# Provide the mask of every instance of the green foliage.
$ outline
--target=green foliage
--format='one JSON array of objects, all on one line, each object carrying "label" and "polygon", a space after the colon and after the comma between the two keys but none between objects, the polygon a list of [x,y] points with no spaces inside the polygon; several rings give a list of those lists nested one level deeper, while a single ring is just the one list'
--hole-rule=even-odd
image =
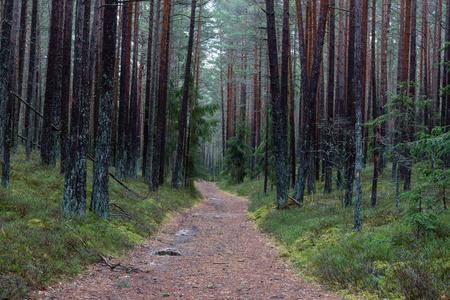
[{"label": "green foliage", "polygon": [[409,143],[412,155],[419,163],[416,164],[419,174],[419,183],[411,191],[401,194],[403,198],[410,202],[411,205],[408,211],[408,215],[407,220],[416,227],[417,234],[426,231],[441,234],[436,231],[442,227],[438,224],[442,221],[443,214],[441,209],[446,209],[446,205],[445,201],[449,198],[448,193],[448,188],[450,185],[450,168],[445,168],[443,159],[447,158],[450,153],[450,132],[446,132],[442,127],[435,127],[430,134],[424,133],[419,133],[416,141]]},{"label": "green foliage", "polygon": [[231,182],[238,183],[242,183],[248,171],[247,168],[250,152],[250,148],[246,142],[246,138],[248,135],[249,130],[247,125],[240,123],[238,126],[238,132],[237,136],[231,138],[227,141],[228,147],[226,150],[226,155],[224,159],[225,169],[223,172],[223,175],[228,175]]},{"label": "green foliage", "polygon": [[[275,167],[274,142],[273,135],[271,134],[272,130],[271,113],[270,114],[269,127],[269,131],[264,130],[261,136],[261,142],[259,146],[256,150],[254,155],[256,159],[255,173],[254,175],[264,174],[265,170],[266,158],[266,150],[268,146],[268,177],[272,183],[276,181]],[[266,138],[269,134],[268,139]]]},{"label": "green foliage", "polygon": [[[450,263],[446,257],[450,257],[450,219],[448,210],[435,214],[438,218],[432,217],[430,210],[426,210],[429,224],[423,225],[429,228],[417,232],[417,226],[409,220],[409,212],[415,205],[403,199],[404,210],[395,209],[394,204],[395,184],[390,181],[389,169],[379,176],[378,202],[376,208],[364,211],[364,230],[357,233],[353,232],[353,211],[342,209],[340,191],[335,191],[328,195],[316,194],[312,196],[306,196],[302,207],[291,206],[285,210],[275,210],[275,192],[270,191],[265,198],[262,192],[263,182],[246,180],[242,184],[232,186],[220,182],[221,187],[239,195],[250,197],[249,211],[260,227],[266,232],[272,235],[283,251],[281,256],[286,257],[303,271],[307,275],[336,286],[340,290],[345,289],[350,293],[357,293],[359,298],[420,299],[448,298],[450,294],[448,283],[450,276]],[[370,165],[363,172],[363,207],[370,207],[371,176],[374,170]],[[413,177],[415,181],[422,176],[416,167]],[[317,182],[319,190],[323,183]]]},{"label": "green foliage", "polygon": [[195,96],[193,100],[191,114],[190,112],[189,126],[191,134],[189,135],[190,139],[190,151],[188,154],[189,160],[188,169],[189,179],[191,182],[197,178],[206,177],[206,169],[204,164],[204,160],[200,157],[199,152],[200,146],[205,142],[211,140],[217,126],[218,120],[214,116],[219,107],[218,103],[200,103],[201,97],[196,89]]},{"label": "green foliage", "polygon": [[[115,181],[110,180],[110,199],[116,206],[111,206],[111,219],[107,221],[92,213],[88,213],[85,219],[68,219],[63,217],[61,206],[64,182],[64,176],[59,174],[59,169],[40,165],[36,154],[31,162],[26,162],[23,149],[19,148],[17,155],[12,158],[11,173],[11,190],[0,189],[0,298],[23,298],[30,290],[43,288],[46,283],[63,276],[71,276],[81,271],[87,263],[99,262],[99,253],[107,257],[120,255],[152,234],[166,217],[168,212],[175,211],[191,205],[199,199],[194,191],[182,189],[174,190],[163,185],[157,193],[148,193],[148,185],[141,181],[125,181],[128,186],[141,195],[145,195],[145,199],[139,199],[129,193]],[[88,163],[88,199],[92,183],[92,164]]]}]

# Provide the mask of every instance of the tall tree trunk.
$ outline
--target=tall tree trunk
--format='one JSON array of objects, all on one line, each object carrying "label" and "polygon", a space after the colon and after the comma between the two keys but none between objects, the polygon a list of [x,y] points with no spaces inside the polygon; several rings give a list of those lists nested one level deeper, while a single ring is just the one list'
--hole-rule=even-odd
[{"label": "tall tree trunk", "polygon": [[[38,58],[36,57],[37,43],[37,28],[38,18],[39,0],[33,0],[32,4],[31,23],[30,44],[28,70],[28,77],[26,98],[33,108],[38,109],[38,101],[36,96],[34,92],[37,88],[36,84],[37,78],[35,78],[37,69],[36,65]],[[26,160],[29,161],[32,149],[32,143],[34,139],[34,127],[35,113],[27,106],[25,113],[25,135],[27,139],[26,144]]]},{"label": "tall tree trunk", "polygon": [[128,142],[126,146],[128,155],[126,163],[126,178],[137,179],[137,172],[139,156],[139,143],[138,138],[140,134],[138,132],[140,116],[140,111],[138,101],[138,60],[139,52],[138,54],[139,41],[138,37],[139,31],[139,11],[140,9],[139,2],[135,2],[135,9],[134,28],[133,37],[134,37],[133,44],[133,53],[131,85],[131,89],[128,122],[128,130],[126,130],[127,137],[126,139]]},{"label": "tall tree trunk", "polygon": [[91,112],[89,124],[89,139],[92,149],[90,150],[95,150],[95,134],[97,126],[98,118],[98,103],[94,100],[96,99],[94,90],[95,86],[95,70],[96,62],[100,61],[97,55],[97,51],[99,40],[99,24],[101,11],[100,0],[95,0],[94,5],[94,9],[92,27],[90,38],[89,63],[89,80],[88,85],[90,105],[91,107]]},{"label": "tall tree trunk", "polygon": [[310,74],[308,74],[306,66],[306,55],[302,22],[302,13],[300,1],[297,0],[297,20],[299,31],[299,50],[301,65],[302,86],[303,86],[302,92],[306,95],[305,100],[305,121],[301,145],[301,149],[299,153],[300,158],[298,179],[296,185],[294,197],[301,203],[303,202],[304,192],[308,168],[308,161],[312,160],[314,156],[313,139],[313,122],[316,111],[316,103],[320,73],[320,67],[323,57],[323,49],[326,25],[328,13],[328,0],[321,1],[317,32],[315,39],[314,51]]},{"label": "tall tree trunk", "polygon": [[366,43],[366,41],[362,41],[361,28],[361,4],[360,0],[355,0],[354,7],[354,15],[355,21],[354,25],[355,43],[355,78],[354,83],[356,106],[356,122],[355,161],[355,210],[354,231],[360,231],[362,228],[362,216],[363,218],[362,199],[363,195],[362,190],[362,179],[363,157],[363,140],[362,142],[363,134],[362,130],[363,114],[363,48],[362,43]]},{"label": "tall tree trunk", "polygon": [[167,109],[169,68],[169,56],[170,34],[170,25],[171,5],[170,0],[164,0],[163,11],[163,22],[161,38],[160,64],[159,71],[159,84],[158,97],[156,129],[155,147],[153,161],[153,187],[156,188],[164,182],[165,152],[165,141],[166,129]]},{"label": "tall tree trunk", "polygon": [[[335,13],[333,9],[330,13],[329,26],[329,38],[328,61],[328,70],[327,103],[327,120],[325,132],[326,139],[325,146],[326,144],[325,161],[325,182],[324,193],[327,194],[331,193],[332,189],[332,179],[333,161],[334,157],[333,153],[334,149],[333,138],[333,121],[334,111],[333,113],[334,96],[335,56]],[[331,8],[335,6],[335,0],[330,3]]]},{"label": "tall tree trunk", "polygon": [[63,1],[59,0],[52,0],[51,20],[50,29],[50,37],[49,44],[52,45],[49,49],[48,53],[47,70],[47,76],[45,94],[43,128],[41,146],[41,160],[43,164],[49,165],[55,165],[56,163],[57,150],[56,145],[56,133],[52,125],[60,113],[56,111],[56,108],[60,106],[58,102],[61,96],[61,81],[62,67],[61,63],[62,45],[62,30],[63,8]]},{"label": "tall tree trunk", "polygon": [[287,202],[287,196],[288,180],[286,166],[287,168],[287,97],[288,89],[287,85],[288,69],[287,49],[289,36],[288,27],[287,23],[289,19],[289,0],[283,0],[283,34],[282,67],[282,83],[281,96],[280,93],[277,48],[275,17],[274,4],[273,0],[266,0],[266,8],[267,26],[270,73],[272,104],[272,114],[275,160],[277,195],[277,208],[279,209]]},{"label": "tall tree trunk", "polygon": [[88,79],[88,62],[90,7],[90,0],[77,0],[76,7],[75,40],[74,65],[73,73],[74,77],[73,86],[73,101],[71,113],[70,141],[65,180],[63,202],[62,209],[68,216],[75,215],[82,217],[86,217],[86,155],[89,103],[87,98],[88,92],[86,88]]},{"label": "tall tree trunk", "polygon": [[[35,84],[36,80],[34,77],[36,73],[36,61],[37,27],[37,21],[39,4],[39,0],[33,0],[31,12],[31,25],[29,58],[28,65],[28,79],[25,99],[30,103],[32,107],[37,108],[37,99],[33,95],[33,91],[35,88]],[[28,161],[30,158],[33,139],[35,133],[30,129],[32,129],[34,122],[29,122],[30,120],[34,121],[34,112],[27,106],[25,110],[25,130],[24,134],[27,139],[26,144],[26,160]]]},{"label": "tall tree trunk", "polygon": [[[409,60],[410,64],[409,69],[409,81],[411,84],[409,92],[409,97],[413,99],[413,103],[415,104],[416,93],[416,89],[414,85],[416,81],[416,29],[417,31],[416,24],[417,4],[416,0],[411,0],[410,17],[410,55]],[[410,142],[413,137],[414,133],[414,113],[415,109],[414,104],[410,107],[407,107],[406,110],[405,125],[405,129],[403,138],[403,142],[406,143]],[[411,182],[412,164],[411,160],[409,156],[409,149],[405,144],[403,151],[403,155],[405,158],[405,162],[403,168],[404,172],[403,176],[404,180],[404,190],[406,191],[411,189]],[[438,97],[435,99],[439,99]]]},{"label": "tall tree trunk", "polygon": [[[155,0],[152,0],[150,4],[149,23],[149,32],[147,46],[147,52],[146,77],[144,113],[143,148],[142,171],[143,176],[147,182],[149,178],[147,170],[147,155],[149,139],[149,135],[153,133],[149,132],[150,114],[150,109],[153,113],[153,102],[151,110],[150,105],[152,99],[151,94],[151,87],[152,83],[151,79],[152,73],[151,74],[152,60],[153,37],[154,21],[154,4]],[[152,118],[153,121],[153,115]]]},{"label": "tall tree trunk", "polygon": [[[442,104],[441,125],[446,126],[450,125],[450,93],[446,93],[442,100],[443,106]],[[446,63],[450,61],[450,47],[446,47],[444,51],[444,76],[445,74],[444,86],[450,85],[450,72],[449,74],[450,66]],[[445,38],[445,43],[450,43],[450,0],[446,0],[446,5]]]},{"label": "tall tree trunk", "polygon": [[355,132],[356,117],[355,112],[355,102],[358,100],[356,95],[355,84],[358,79],[355,74],[356,70],[355,60],[356,56],[355,50],[356,40],[355,26],[358,21],[355,14],[356,6],[355,0],[350,0],[350,25],[348,47],[347,54],[348,52],[347,77],[347,104],[346,108],[347,112],[346,117],[346,133],[347,137],[346,148],[345,173],[346,187],[344,203],[344,207],[348,207],[352,205],[353,189],[355,174],[355,141],[353,140]]},{"label": "tall tree trunk", "polygon": [[[23,97],[24,92],[23,81],[24,83],[25,53],[26,48],[27,24],[28,0],[22,0],[21,3],[20,26],[19,31],[19,40],[18,63],[18,95]],[[17,139],[19,131],[20,113],[21,102],[15,99],[14,107],[13,132],[13,146],[15,151],[17,144]]]},{"label": "tall tree trunk", "polygon": [[65,174],[68,148],[69,122],[70,94],[71,72],[72,41],[73,10],[74,0],[67,0],[65,3],[64,13],[65,13],[64,21],[63,46],[63,54],[62,76],[61,81],[62,85],[61,96],[61,124],[60,143],[61,151],[60,172]]},{"label": "tall tree trunk", "polygon": [[96,136],[97,140],[96,145],[92,194],[92,198],[89,210],[94,212],[103,218],[109,219],[109,196],[108,187],[109,177],[108,166],[111,149],[110,144],[111,140],[112,118],[114,95],[114,77],[117,22],[117,0],[106,0],[105,3],[103,25],[104,30],[103,35],[102,58],[102,68],[99,115],[99,122],[98,131]]},{"label": "tall tree trunk", "polygon": [[257,42],[255,42],[254,49],[253,80],[253,100],[252,109],[250,113],[251,115],[251,131],[250,146],[251,150],[250,165],[250,170],[251,178],[253,181],[255,174],[255,156],[254,156],[256,149],[256,122],[258,89],[258,75],[257,70],[258,66],[257,57],[257,48],[258,50]]},{"label": "tall tree trunk", "polygon": [[[388,80],[387,76],[388,68],[387,64],[388,54],[388,45],[390,28],[391,0],[383,0],[384,3],[382,9],[381,49],[380,60],[380,88],[379,111],[380,115],[385,115],[386,113],[385,105],[387,104],[387,90]],[[387,127],[387,122],[385,122],[381,124],[380,137],[380,154],[379,173],[382,173],[386,165],[386,160],[385,155],[386,151]]]},{"label": "tall tree trunk", "polygon": [[153,184],[153,172],[154,168],[153,164],[154,154],[154,124],[154,114],[156,101],[157,89],[157,82],[159,79],[159,75],[156,71],[158,66],[157,60],[158,52],[158,45],[160,30],[160,19],[161,15],[160,10],[161,4],[161,0],[156,0],[156,8],[155,10],[156,16],[154,32],[154,38],[152,60],[151,84],[150,97],[149,125],[149,136],[147,148],[147,152],[146,179],[149,184],[149,190],[153,190],[158,186],[154,187]]},{"label": "tall tree trunk", "polygon": [[[344,82],[345,76],[345,54],[344,47],[345,42],[344,21],[345,18],[344,13],[341,9],[339,12],[339,26],[338,30],[339,34],[338,39],[338,47],[337,64],[336,81],[337,85],[335,95],[336,93],[335,117],[337,120],[337,124],[342,124],[345,116],[345,86]],[[343,187],[342,170],[343,155],[343,129],[339,128],[336,130],[337,134],[337,143],[336,147],[337,151],[336,163],[337,175],[336,185],[338,190],[341,190]],[[344,7],[344,1],[340,0],[340,7]]]},{"label": "tall tree trunk", "polygon": [[[292,65],[292,61],[295,60],[295,46],[294,49],[294,57],[292,60],[291,49],[291,40],[289,40],[289,48],[288,52],[289,58],[289,127],[290,131],[289,132],[290,136],[289,140],[290,144],[289,143],[290,153],[290,166],[289,171],[290,169],[291,185],[293,189],[295,187],[296,173],[296,149],[295,142],[296,144],[295,123],[295,84],[294,80],[295,76]],[[290,25],[289,30],[290,32]],[[294,39],[295,42],[295,36]]]},{"label": "tall tree trunk", "polygon": [[192,58],[193,44],[195,24],[195,20],[196,0],[192,0],[191,9],[191,13],[188,44],[188,49],[185,69],[183,89],[182,107],[181,109],[178,141],[175,165],[174,170],[172,176],[172,185],[174,188],[178,188],[181,174],[181,164],[183,159],[185,134],[187,121],[188,106],[191,71]]},{"label": "tall tree trunk", "polygon": [[10,129],[12,105],[12,100],[10,93],[13,84],[14,70],[10,68],[15,66],[10,53],[14,53],[15,41],[11,42],[11,38],[15,35],[12,32],[14,4],[13,0],[6,0],[4,4],[4,12],[2,18],[1,33],[0,64],[0,98],[1,100],[0,117],[2,129],[2,138],[3,142],[2,146],[3,150],[2,175],[2,186],[9,189],[10,160],[11,127]]},{"label": "tall tree trunk", "polygon": [[128,144],[132,141],[128,141],[127,131],[131,129],[129,128],[130,92],[130,69],[132,21],[133,3],[129,1],[123,8],[122,38],[121,57],[120,79],[119,102],[118,142],[117,149],[116,176],[120,179],[127,178],[126,164],[128,156],[132,154],[128,152]]},{"label": "tall tree trunk", "polygon": [[[372,116],[375,120],[378,116],[379,107],[377,104],[377,93],[376,78],[376,74],[375,51],[376,53],[375,45],[376,21],[375,23],[376,15],[376,0],[373,0],[372,5],[372,23],[371,46],[371,72],[372,108]],[[377,124],[374,128],[373,136],[374,158],[374,167],[372,184],[371,201],[371,206],[373,209],[376,205],[377,197],[377,188],[379,171],[380,149],[380,145],[379,141],[381,129],[381,124]]]}]

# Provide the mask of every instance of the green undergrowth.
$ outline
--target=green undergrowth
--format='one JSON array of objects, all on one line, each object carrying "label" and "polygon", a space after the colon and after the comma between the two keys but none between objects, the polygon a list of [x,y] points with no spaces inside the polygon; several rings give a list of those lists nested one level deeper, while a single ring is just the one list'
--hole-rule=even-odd
[{"label": "green undergrowth", "polygon": [[[20,148],[18,154],[12,157],[11,174],[11,185],[9,190],[0,188],[0,299],[9,298],[22,298],[32,290],[43,288],[46,284],[63,276],[70,278],[81,271],[87,264],[98,262],[101,254],[105,257],[119,257],[134,246],[148,238],[167,217],[178,210],[190,207],[200,200],[194,188],[175,190],[169,187],[163,186],[156,193],[149,193],[147,184],[141,181],[124,181],[127,186],[140,196],[135,195],[110,178],[111,216],[110,221],[104,220],[89,212],[85,219],[69,219],[64,217],[61,210],[64,181],[64,175],[59,174],[59,167],[41,166],[37,154],[28,163],[23,152]],[[88,162],[88,208],[92,184],[92,163]]]},{"label": "green undergrowth", "polygon": [[[273,237],[283,251],[281,256],[286,257],[306,275],[311,278],[333,286],[352,296],[359,298],[422,299],[438,299],[450,297],[450,219],[449,212],[440,207],[433,220],[426,228],[418,226],[408,213],[412,205],[410,200],[401,198],[400,209],[395,208],[395,184],[390,181],[391,169],[386,169],[380,179],[378,187],[378,201],[375,209],[370,209],[371,179],[373,168],[367,167],[363,174],[363,205],[364,209],[363,230],[357,233],[353,231],[354,207],[346,209],[342,208],[343,191],[335,191],[328,195],[323,195],[323,182],[317,182],[317,193],[313,196],[305,196],[304,205],[300,208],[290,203],[287,209],[276,210],[276,191],[270,189],[265,197],[263,193],[263,181],[246,181],[239,185],[231,185],[225,182],[218,184],[222,189],[250,199],[249,210],[259,227]],[[421,182],[418,174],[414,174],[413,182]]]}]

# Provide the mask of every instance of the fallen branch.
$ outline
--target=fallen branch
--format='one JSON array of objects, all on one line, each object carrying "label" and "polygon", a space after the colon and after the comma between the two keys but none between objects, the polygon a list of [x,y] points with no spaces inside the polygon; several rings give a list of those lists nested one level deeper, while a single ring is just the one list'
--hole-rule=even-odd
[{"label": "fallen branch", "polygon": [[[14,96],[20,100],[28,107],[39,116],[39,117],[44,118],[44,116],[25,100],[19,96],[19,95],[14,92],[11,92]],[[60,130],[56,125],[52,124],[52,128],[57,131],[61,131]]]},{"label": "fallen branch", "polygon": [[[143,197],[138,194],[131,189],[124,183],[117,178],[112,172],[108,171],[109,175],[116,181],[126,189],[132,193],[136,196],[141,199],[145,199],[145,197]],[[92,161],[95,162],[95,158],[88,154],[88,158]]]},{"label": "fallen branch", "polygon": [[[27,138],[23,137],[22,135],[18,134],[18,137],[25,141],[27,141]],[[34,146],[35,144],[38,148],[42,148],[41,147],[40,145],[35,143],[34,141],[33,144]]]},{"label": "fallen branch", "polygon": [[294,198],[288,195],[288,199],[292,201],[292,202],[300,207],[302,206],[300,202],[299,202]]},{"label": "fallen branch", "polygon": [[98,254],[99,256],[106,265],[112,270],[118,266],[121,264],[119,263],[115,264],[111,264],[102,254]]},{"label": "fallen branch", "polygon": [[138,221],[138,219],[132,215],[128,213],[121,207],[117,204],[113,202],[108,203],[114,208],[119,211],[116,215],[119,216],[124,216],[130,219],[132,219]]}]

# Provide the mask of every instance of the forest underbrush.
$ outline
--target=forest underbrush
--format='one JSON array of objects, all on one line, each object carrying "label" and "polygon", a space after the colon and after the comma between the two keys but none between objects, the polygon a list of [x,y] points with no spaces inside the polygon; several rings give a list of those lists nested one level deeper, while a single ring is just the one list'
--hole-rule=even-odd
[{"label": "forest underbrush", "polygon": [[[175,190],[162,185],[156,193],[149,193],[147,184],[142,181],[125,180],[123,181],[133,192],[126,189],[110,177],[110,202],[111,216],[109,222],[88,211],[86,219],[65,218],[61,209],[64,186],[64,175],[59,174],[59,167],[44,166],[39,163],[39,157],[35,154],[30,161],[26,161],[24,150],[20,147],[17,154],[12,157],[11,170],[11,185],[9,190],[0,189],[0,299],[23,298],[32,290],[45,288],[45,285],[61,278],[69,279],[81,271],[87,264],[102,261],[101,256],[109,259],[113,257],[118,258],[135,245],[148,238],[169,215],[198,203],[200,198],[195,188]],[[87,183],[87,208],[89,206],[92,183],[92,162],[88,162]]]},{"label": "forest underbrush", "polygon": [[[354,206],[343,209],[344,190],[336,190],[334,180],[333,185],[334,193],[323,195],[324,182],[316,181],[317,194],[306,196],[302,208],[290,203],[280,210],[276,209],[276,195],[275,188],[269,188],[266,197],[263,192],[263,179],[256,181],[247,180],[238,185],[232,184],[222,181],[219,185],[222,189],[250,199],[249,210],[251,215],[261,229],[272,236],[282,250],[282,255],[292,262],[306,276],[333,285],[344,292],[357,298],[420,299],[441,299],[450,297],[450,215],[448,209],[444,208],[439,191],[421,189],[420,194],[427,197],[434,205],[427,205],[424,201],[419,212],[412,192],[400,194],[400,206],[395,205],[396,185],[391,180],[390,164],[384,171],[379,180],[377,205],[374,209],[370,209],[370,198],[372,182],[373,167],[367,166],[363,173],[363,229],[359,232],[353,232],[354,214]],[[421,184],[428,179],[414,168],[413,182]],[[444,199],[449,196],[444,189]]]}]

